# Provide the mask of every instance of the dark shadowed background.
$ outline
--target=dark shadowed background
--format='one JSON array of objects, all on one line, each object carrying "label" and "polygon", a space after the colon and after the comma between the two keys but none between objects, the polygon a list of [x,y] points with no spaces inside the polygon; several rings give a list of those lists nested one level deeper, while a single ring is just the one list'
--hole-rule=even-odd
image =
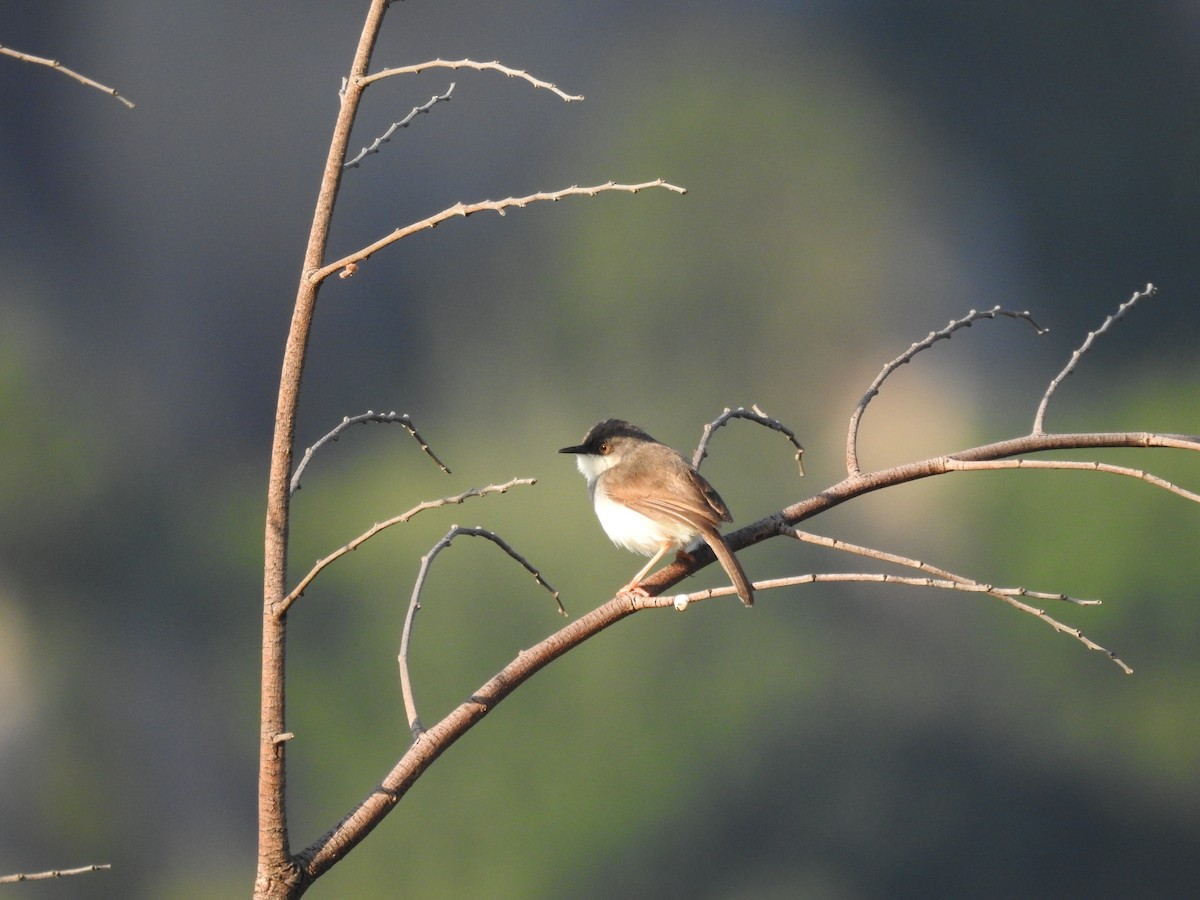
[{"label": "dark shadowed background", "polygon": [[[779,435],[741,422],[719,432],[704,468],[743,525],[840,478],[848,415],[881,365],[948,320],[996,304],[1032,311],[1047,335],[1010,320],[978,323],[898,371],[866,415],[863,465],[894,464],[1027,432],[1043,389],[1090,330],[1148,281],[1162,290],[1098,343],[1050,406],[1049,429],[1200,431],[1200,6],[1190,2],[857,2],[469,3],[393,3],[373,69],[442,58],[496,59],[588,97],[575,105],[496,73],[440,70],[371,87],[353,143],[355,150],[454,81],[456,91],[345,178],[330,250],[336,257],[452,204],[600,182],[669,179],[689,194],[602,195],[447,223],[382,252],[322,292],[299,421],[301,449],[343,418],[369,409],[407,411],[455,474],[442,476],[398,427],[360,426],[316,458],[295,504],[293,575],[374,523],[428,499],[520,475],[539,484],[422,516],[333,565],[293,610],[289,657],[292,844],[307,846],[376,784],[408,744],[394,656],[418,558],[455,522],[495,529],[544,571],[575,616],[607,598],[641,563],[603,537],[571,460],[554,454],[604,415],[627,417],[687,453],[725,406],[757,404],[795,428],[808,449],[802,482]],[[442,758],[389,819],[309,896],[524,898],[841,898],[1195,896],[1200,889],[1200,617],[1196,605],[1200,507],[1132,480],[1071,472],[957,475],[878,496],[810,523],[815,531],[927,560],[988,582],[1104,599],[1103,607],[1053,610],[1135,667],[1132,678],[1077,642],[986,597],[878,587],[804,587],[762,595],[752,613],[730,600],[633,617],[540,674]],[[0,873],[112,862],[112,872],[9,890],[40,899],[248,897],[253,879],[262,523],[277,370],[337,96],[367,3],[24,3],[2,0],[0,44],[60,60],[133,98],[134,110],[47,69],[0,57]],[[413,675],[427,725],[560,622],[549,598],[491,544],[463,538],[441,556],[418,623]],[[751,577],[875,567],[779,540],[742,553]],[[1105,456],[1200,486],[1198,461],[1162,452]]]}]

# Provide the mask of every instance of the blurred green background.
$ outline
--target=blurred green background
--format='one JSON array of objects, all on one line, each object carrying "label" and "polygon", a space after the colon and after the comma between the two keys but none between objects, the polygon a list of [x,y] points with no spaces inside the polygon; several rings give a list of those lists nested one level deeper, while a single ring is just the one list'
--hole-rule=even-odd
[{"label": "blurred green background", "polygon": [[[444,58],[498,59],[588,97],[575,105],[496,74],[440,71],[372,87],[352,145],[359,148],[453,80],[456,93],[346,176],[331,242],[335,256],[454,203],[601,182],[667,178],[690,192],[600,196],[453,222],[388,249],[322,292],[300,414],[301,449],[349,414],[406,410],[455,474],[442,476],[398,427],[359,426],[316,457],[295,504],[293,575],[371,525],[427,499],[520,475],[539,484],[424,515],[335,564],[294,609],[289,650],[290,812],[296,849],[322,834],[384,775],[408,744],[394,659],[418,558],[455,522],[495,529],[542,570],[575,616],[607,598],[641,563],[603,537],[571,460],[554,454],[602,416],[624,416],[687,453],[723,407],[757,404],[795,428],[808,450],[802,483],[780,436],[741,422],[719,432],[704,468],[743,526],[840,478],[848,414],[883,363],[969,308],[1029,308],[1049,335],[1008,320],[979,323],[900,370],[870,409],[862,433],[863,465],[879,467],[1027,432],[1043,388],[1089,331],[1150,280],[1163,290],[1098,343],[1050,407],[1049,429],[1199,431],[1200,7],[1189,2],[832,2],[500,4],[393,3],[373,68]],[[834,511],[810,526],[1002,584],[1104,599],[1101,608],[1052,610],[1130,662],[1135,676],[993,599],[877,586],[812,586],[762,595],[753,613],[728,600],[632,617],[538,675],[443,757],[369,839],[310,892],[311,897],[666,898],[1195,897],[1200,816],[1200,616],[1195,605],[1200,508],[1126,478],[1027,471],[938,478]],[[9,889],[34,898],[248,897],[253,879],[262,528],[265,482],[279,361],[328,133],[365,4],[118,3],[0,5],[0,42],[80,69],[138,102],[135,111],[47,69],[0,59],[0,873],[110,862],[112,872]],[[439,558],[418,623],[413,675],[427,725],[560,622],[548,597],[490,543],[462,538]],[[752,577],[876,567],[778,539],[741,554]],[[1105,456],[1200,486],[1196,459],[1162,452]]]}]

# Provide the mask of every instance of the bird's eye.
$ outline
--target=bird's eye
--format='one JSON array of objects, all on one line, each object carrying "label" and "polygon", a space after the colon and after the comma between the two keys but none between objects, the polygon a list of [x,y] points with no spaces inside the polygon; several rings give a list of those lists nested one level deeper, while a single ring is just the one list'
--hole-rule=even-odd
[{"label": "bird's eye", "polygon": [[611,448],[609,442],[605,441],[600,444],[599,450],[602,455],[607,455],[610,451]]}]

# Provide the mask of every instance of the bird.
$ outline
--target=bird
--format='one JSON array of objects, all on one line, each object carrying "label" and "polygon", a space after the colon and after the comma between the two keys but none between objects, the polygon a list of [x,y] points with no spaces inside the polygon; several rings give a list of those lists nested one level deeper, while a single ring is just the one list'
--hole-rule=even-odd
[{"label": "bird", "polygon": [[685,548],[698,537],[707,543],[731,580],[744,605],[750,608],[754,599],[753,588],[739,562],[719,531],[719,524],[733,519],[720,495],[681,454],[625,420],[607,418],[588,430],[581,444],[560,449],[558,453],[575,454],[577,467],[585,478],[596,514],[607,536],[620,547],[652,558],[621,591],[645,592],[639,583],[669,550],[676,549],[681,557],[687,555]]}]

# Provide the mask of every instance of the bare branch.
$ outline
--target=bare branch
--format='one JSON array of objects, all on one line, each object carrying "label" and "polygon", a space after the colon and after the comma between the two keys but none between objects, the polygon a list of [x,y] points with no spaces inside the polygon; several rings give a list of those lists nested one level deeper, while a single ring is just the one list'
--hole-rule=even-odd
[{"label": "bare branch", "polygon": [[[1045,599],[1069,602],[1078,605],[1099,605],[1099,600],[1081,600],[1062,594],[1049,594],[1029,591],[1023,587],[1013,588],[997,588],[914,559],[801,531],[794,528],[784,532],[800,540],[902,565],[928,572],[947,582],[960,586],[963,590],[983,592],[995,597],[1021,611],[1033,615],[1050,625],[1055,631],[1073,636],[1088,648],[1102,653],[1107,656],[1128,675],[1134,671],[1114,654],[1088,638],[1079,630],[1065,625],[1048,615],[1044,610],[1025,603],[1017,598]],[[940,588],[941,584],[929,584]],[[912,583],[921,583],[919,578]],[[910,583],[906,580],[896,583]]]},{"label": "bare branch", "polygon": [[482,211],[493,211],[502,216],[511,208],[523,208],[531,203],[543,201],[557,201],[570,196],[594,196],[602,192],[615,191],[634,193],[647,189],[660,187],[681,194],[686,194],[686,189],[668,183],[661,179],[634,185],[618,184],[611,181],[603,184],[590,187],[575,186],[551,192],[541,192],[518,198],[512,197],[497,201],[482,201],[469,204],[459,203],[418,222],[397,229],[390,234],[359,250],[339,260],[312,271],[307,276],[309,283],[318,284],[339,270],[346,269],[368,258],[379,250],[414,233],[434,228],[448,219],[469,216]]},{"label": "bare branch", "polygon": [[406,128],[419,114],[426,113],[439,102],[449,101],[456,84],[451,82],[445,94],[432,96],[428,102],[421,106],[414,107],[405,118],[394,123],[370,145],[362,149],[357,156],[344,164],[343,168],[358,167],[359,163],[368,155],[379,152],[381,146],[389,141],[396,130],[400,128]]},{"label": "bare branch", "polygon": [[[873,548],[792,528],[784,533],[801,541],[923,571],[938,578],[969,586],[973,590],[980,589],[991,593],[992,587],[922,561]],[[1025,596],[1035,599],[1059,601],[1082,606],[1100,605],[1102,601],[1091,599],[1079,599],[1060,593],[1046,593],[1030,591],[1023,587],[1009,589],[995,588],[997,592],[1015,596]]]},{"label": "bare branch", "polygon": [[408,66],[387,69],[362,77],[358,80],[361,87],[365,87],[377,81],[394,76],[419,73],[434,68],[462,69],[466,68],[482,71],[496,71],[509,77],[522,79],[536,88],[548,90],[567,102],[582,101],[584,96],[567,94],[554,85],[536,78],[524,71],[515,69],[502,65],[498,61],[482,62],[466,59],[454,61],[437,59],[430,61]]},{"label": "bare branch", "polygon": [[756,422],[784,434],[796,449],[795,457],[800,477],[804,475],[802,458],[804,450],[793,431],[777,420],[768,416],[756,405],[752,405],[750,411],[740,407],[735,410],[726,407],[721,416],[705,426],[701,440],[693,456],[692,465],[698,469],[707,454],[707,447],[715,430],[734,418],[741,418]]},{"label": "bare branch", "polygon": [[450,546],[456,536],[463,535],[481,537],[492,541],[533,575],[537,583],[551,593],[562,615],[567,616],[558,592],[549,585],[539,571],[505,541],[494,533],[480,527],[461,527],[456,524],[421,559],[421,564],[414,586],[404,624],[398,658],[401,687],[409,726],[415,741],[424,731],[418,717],[409,668],[409,654],[413,627],[416,614],[420,608],[420,596],[433,561],[442,550]]},{"label": "bare branch", "polygon": [[1142,300],[1154,296],[1158,289],[1152,284],[1147,284],[1143,291],[1135,292],[1131,299],[1120,306],[1115,314],[1109,316],[1101,326],[1093,332],[1089,332],[1084,342],[1072,355],[1066,366],[1050,383],[1040,403],[1035,416],[1032,432],[1036,434],[1044,433],[1044,417],[1051,398],[1058,387],[1073,372],[1083,355],[1090,349],[1096,338],[1105,333],[1114,324],[1122,319],[1129,310]]},{"label": "bare branch", "polygon": [[29,881],[46,880],[68,877],[111,869],[111,864],[94,864],[70,869],[52,870],[35,873],[23,873],[0,875],[0,884],[16,883]]},{"label": "bare branch", "polygon": [[306,450],[301,461],[297,466],[290,483],[290,493],[294,494],[300,487],[300,480],[303,472],[317,451],[328,442],[337,441],[342,432],[354,425],[372,422],[401,424],[418,443],[423,451],[447,474],[451,474],[449,468],[437,457],[412,424],[411,417],[407,414],[400,415],[394,412],[379,413],[369,410],[364,414],[343,418],[342,422]]},{"label": "bare branch", "polygon": [[135,107],[134,103],[119,93],[116,89],[108,87],[63,65],[59,60],[35,56],[0,45],[0,53],[27,62],[47,66],[60,72],[65,75],[78,81],[86,86],[92,87],[114,97],[131,109]]},{"label": "bare branch", "polygon": [[329,555],[317,561],[312,568],[283,600],[282,607],[285,612],[302,594],[323,569],[342,556],[355,550],[368,540],[387,528],[406,522],[421,512],[463,502],[468,499],[494,493],[504,493],[515,486],[532,485],[536,483],[536,478],[515,478],[503,484],[493,484],[480,488],[473,488],[459,494],[421,503],[405,512],[382,522],[376,523],[372,527]]},{"label": "bare branch", "polygon": [[848,475],[860,474],[857,441],[861,419],[872,399],[878,394],[883,382],[901,366],[908,363],[919,353],[934,345],[937,341],[951,338],[956,331],[970,326],[979,319],[995,319],[1000,316],[1025,320],[1034,328],[1039,335],[1047,333],[1048,329],[1044,329],[1037,325],[1028,311],[1022,312],[1007,310],[997,306],[985,311],[971,310],[966,316],[952,321],[943,329],[931,332],[921,341],[912,344],[908,350],[884,366],[871,384],[851,416],[846,447],[846,463]]},{"label": "bare branch", "polygon": [[969,461],[947,457],[947,469],[958,471],[996,470],[1007,469],[1035,469],[1095,471],[1131,477],[1168,491],[1190,501],[1200,503],[1200,493],[1193,492],[1165,479],[1143,470],[1092,461],[1009,459],[1005,460]]}]

